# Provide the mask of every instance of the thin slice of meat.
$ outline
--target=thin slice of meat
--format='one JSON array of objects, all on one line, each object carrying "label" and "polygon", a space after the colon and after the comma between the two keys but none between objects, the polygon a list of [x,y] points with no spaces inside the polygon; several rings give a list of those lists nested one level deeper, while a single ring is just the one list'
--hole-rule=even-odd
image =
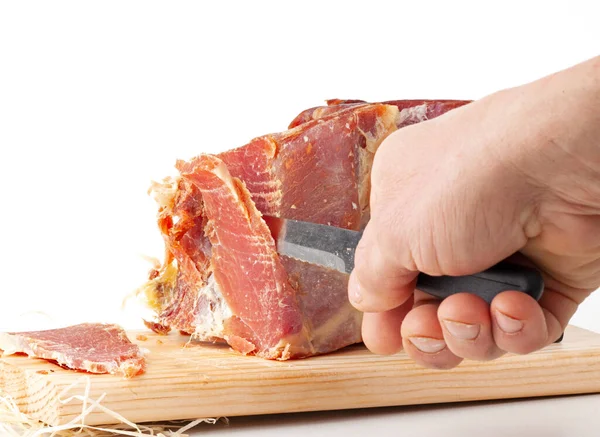
[{"label": "thin slice of meat", "polygon": [[205,215],[208,220],[206,230],[212,245],[212,273],[215,282],[230,310],[232,316],[224,320],[223,339],[243,353],[254,353],[269,358],[279,358],[289,354],[298,356],[310,354],[310,347],[303,324],[303,315],[299,308],[294,289],[288,281],[287,273],[276,251],[275,243],[267,226],[252,200],[250,194],[239,179],[232,178],[224,162],[215,156],[204,155],[190,162],[179,162],[177,166],[183,177],[192,181],[202,193]]},{"label": "thin slice of meat", "polygon": [[[435,118],[451,110],[472,102],[468,100],[392,100],[379,103],[396,106],[400,110],[400,114],[397,120],[397,127],[399,128],[431,119]],[[331,99],[326,101],[327,106],[320,106],[307,109],[303,111],[294,118],[288,128],[293,128],[310,121],[319,119],[349,108],[355,108],[368,103],[360,100],[342,99]]]},{"label": "thin slice of meat", "polygon": [[157,324],[193,334],[193,338],[202,341],[227,342],[235,351],[271,359],[292,359],[327,353],[361,341],[361,314],[350,305],[346,292],[349,275],[276,254],[274,240],[261,214],[320,223],[356,230],[362,228],[369,217],[370,175],[374,155],[382,141],[399,128],[434,117],[461,105],[455,101],[420,101],[373,104],[359,101],[331,101],[327,109],[306,111],[303,120],[288,130],[255,138],[244,146],[216,155],[205,154],[186,161],[178,161],[179,176],[154,185],[153,191],[159,205],[158,221],[165,243],[165,260],[139,291],[148,305],[155,311]]},{"label": "thin slice of meat", "polygon": [[0,348],[5,356],[23,352],[31,357],[48,360],[70,369],[83,371],[98,374],[113,374],[131,378],[144,372],[145,366],[145,360],[139,347],[130,341],[122,328],[113,324],[96,324],[86,323],[58,329],[39,331],[8,333],[0,333]]},{"label": "thin slice of meat", "polygon": [[319,106],[307,109],[296,116],[288,126],[288,129],[293,129],[303,124],[337,114],[341,111],[359,107],[366,105],[366,102],[354,101],[348,101],[348,103],[336,100],[333,104],[325,106]]},{"label": "thin slice of meat", "polygon": [[147,328],[154,332],[155,333],[161,335],[168,335],[171,330],[170,326],[165,326],[155,322],[143,320],[143,322]]}]

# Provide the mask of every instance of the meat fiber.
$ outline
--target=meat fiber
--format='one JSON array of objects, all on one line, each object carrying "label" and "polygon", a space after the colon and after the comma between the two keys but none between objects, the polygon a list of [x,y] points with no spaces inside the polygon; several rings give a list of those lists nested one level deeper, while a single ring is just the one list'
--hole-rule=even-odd
[{"label": "meat fiber", "polygon": [[[400,111],[397,121],[397,128],[403,127],[430,119],[432,119],[449,111],[464,105],[470,102],[465,100],[393,100],[382,103],[396,106]],[[318,119],[337,112],[343,109],[355,107],[367,104],[367,102],[360,100],[351,100],[331,99],[327,101],[327,106],[322,106],[310,108],[302,112],[290,123],[289,128],[293,128],[308,121]]]},{"label": "meat fiber", "polygon": [[399,128],[437,116],[468,102],[458,101],[399,101],[372,104],[364,102],[335,100],[323,107],[309,109],[296,117],[287,131],[255,138],[244,146],[216,155],[204,154],[187,161],[177,161],[179,176],[153,185],[152,191],[159,205],[158,223],[165,242],[166,254],[162,266],[153,272],[141,290],[146,302],[156,313],[157,326],[168,327],[192,334],[196,340],[226,342],[236,351],[271,359],[301,358],[330,352],[361,341],[361,314],[349,304],[346,292],[348,278],[345,274],[277,254],[274,240],[261,214],[308,221],[357,230],[367,222],[369,213],[370,171],[375,152],[385,138]]},{"label": "meat fiber", "polygon": [[31,357],[49,360],[70,369],[84,371],[97,374],[111,374],[120,375],[129,378],[143,373],[145,366],[145,360],[139,347],[130,341],[123,329],[116,325],[94,324],[81,324],[64,328],[42,331],[7,333],[0,333],[0,348],[4,355],[23,353]]}]

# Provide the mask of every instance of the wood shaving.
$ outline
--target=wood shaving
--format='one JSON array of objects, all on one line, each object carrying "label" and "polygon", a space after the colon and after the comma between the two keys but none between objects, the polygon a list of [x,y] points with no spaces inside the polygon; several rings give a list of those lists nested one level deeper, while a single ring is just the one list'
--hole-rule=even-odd
[{"label": "wood shaving", "polygon": [[[188,431],[201,423],[215,424],[220,420],[227,422],[227,418],[201,418],[190,421],[177,421],[140,425],[133,423],[117,413],[105,407],[101,403],[105,396],[103,393],[98,399],[90,399],[90,390],[91,384],[89,376],[83,376],[67,387],[59,394],[60,404],[67,404],[75,400],[82,402],[82,409],[80,414],[65,425],[49,426],[39,421],[31,419],[20,411],[16,402],[9,396],[3,396],[0,392],[0,435],[8,437],[113,437],[117,436],[140,437],[189,437]],[[120,422],[114,425],[92,426],[85,424],[85,418],[94,411],[100,411]],[[83,382],[85,386],[82,395],[72,395],[63,400],[66,394],[81,386]]]}]

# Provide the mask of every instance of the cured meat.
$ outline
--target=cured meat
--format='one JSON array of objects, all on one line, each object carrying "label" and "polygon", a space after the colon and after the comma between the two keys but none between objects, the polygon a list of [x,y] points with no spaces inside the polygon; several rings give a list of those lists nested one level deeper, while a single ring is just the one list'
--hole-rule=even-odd
[{"label": "cured meat", "polygon": [[162,325],[158,323],[150,321],[145,321],[144,319],[144,323],[147,328],[160,335],[167,335],[171,330],[171,328],[167,326]]},{"label": "cured meat", "polygon": [[[451,110],[471,102],[467,100],[390,100],[382,103],[396,106],[400,110],[400,114],[397,120],[397,128],[403,127],[437,117]],[[360,100],[351,100],[331,99],[327,101],[327,106],[313,107],[302,112],[290,123],[289,128],[293,128],[308,121],[318,119],[337,112],[343,109],[360,106],[368,103]]]},{"label": "cured meat", "polygon": [[232,316],[223,320],[222,333],[218,334],[236,349],[244,353],[258,352],[267,357],[281,357],[287,354],[307,355],[310,351],[303,325],[303,315],[299,308],[294,289],[288,280],[287,273],[278,255],[268,227],[254,204],[248,191],[238,179],[233,179],[223,161],[215,156],[202,156],[189,163],[179,163],[178,168],[183,176],[190,179],[200,189],[204,205],[204,213],[208,220],[206,231],[212,245],[211,262],[214,291],[218,289]]},{"label": "cured meat", "polygon": [[347,300],[347,275],[277,254],[274,241],[262,214],[321,223],[356,230],[365,225],[369,214],[370,172],[375,152],[382,141],[399,127],[433,117],[461,105],[455,101],[396,101],[392,104],[354,101],[335,101],[326,106],[305,111],[297,117],[287,131],[255,138],[246,145],[217,155],[205,154],[186,161],[177,161],[178,176],[153,185],[152,190],[159,205],[158,223],[165,242],[166,251],[164,264],[152,273],[141,291],[147,303],[155,312],[158,325],[190,333],[196,340],[226,342],[236,351],[271,359],[300,358],[330,352],[361,341],[361,315]]},{"label": "cured meat", "polygon": [[31,357],[49,360],[67,368],[99,374],[115,374],[130,378],[143,373],[145,366],[145,360],[139,347],[129,340],[124,330],[117,325],[105,324],[81,324],[64,328],[42,331],[7,333],[0,333],[0,349],[7,355],[18,353],[24,353]]}]

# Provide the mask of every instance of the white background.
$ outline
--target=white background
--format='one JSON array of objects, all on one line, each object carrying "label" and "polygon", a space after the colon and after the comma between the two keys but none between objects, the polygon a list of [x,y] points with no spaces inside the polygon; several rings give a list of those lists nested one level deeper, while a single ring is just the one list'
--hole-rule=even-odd
[{"label": "white background", "polygon": [[[502,88],[521,84],[600,54],[599,2],[466,2],[364,1],[241,2],[5,2],[0,5],[0,294],[0,330],[33,329],[86,321],[115,321],[134,328],[140,325],[137,313],[120,311],[121,300],[144,281],[150,264],[141,255],[162,257],[163,244],[155,224],[156,205],[146,192],[150,182],[171,173],[176,159],[236,147],[261,134],[283,130],[296,114],[329,98],[359,98],[373,101],[408,98],[442,98],[475,99]],[[600,331],[600,296],[593,296],[573,319],[578,325]]]}]

